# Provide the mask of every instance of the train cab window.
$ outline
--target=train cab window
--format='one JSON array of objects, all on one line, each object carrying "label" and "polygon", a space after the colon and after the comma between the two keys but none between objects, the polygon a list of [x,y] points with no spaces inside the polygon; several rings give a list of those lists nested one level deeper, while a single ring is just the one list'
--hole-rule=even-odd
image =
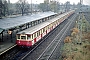
[{"label": "train cab window", "polygon": [[17,35],[17,39],[20,39],[20,35]]},{"label": "train cab window", "polygon": [[26,39],[26,36],[21,36],[21,39]]}]

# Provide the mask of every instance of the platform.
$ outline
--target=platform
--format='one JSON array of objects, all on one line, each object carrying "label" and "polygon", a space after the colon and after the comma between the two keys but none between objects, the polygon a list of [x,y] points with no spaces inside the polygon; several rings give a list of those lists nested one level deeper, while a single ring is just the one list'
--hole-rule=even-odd
[{"label": "platform", "polygon": [[6,52],[16,46],[16,44],[15,43],[7,42],[0,42],[0,55]]}]

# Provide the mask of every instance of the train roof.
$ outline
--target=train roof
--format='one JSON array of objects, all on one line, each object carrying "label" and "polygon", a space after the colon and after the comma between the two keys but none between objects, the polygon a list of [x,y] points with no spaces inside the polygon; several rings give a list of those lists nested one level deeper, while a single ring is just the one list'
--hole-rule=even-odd
[{"label": "train roof", "polygon": [[0,19],[0,28],[4,29],[8,29],[16,27],[26,23],[28,23],[32,21],[38,20],[49,16],[56,14],[57,13],[51,12],[43,12],[41,13],[35,14],[26,16],[22,16],[14,18],[8,18]]},{"label": "train roof", "polygon": [[41,23],[37,25],[27,29],[22,31],[16,34],[24,34],[22,33],[27,34],[32,34],[38,31],[49,24],[48,22],[44,22],[46,23]]},{"label": "train roof", "polygon": [[[55,18],[48,20],[37,25],[29,28],[18,33],[16,34],[24,34],[22,33],[27,34],[32,34],[38,31],[48,25],[59,19],[69,13],[70,12],[66,13],[60,15]],[[62,22],[62,21],[61,20],[61,22]]]}]

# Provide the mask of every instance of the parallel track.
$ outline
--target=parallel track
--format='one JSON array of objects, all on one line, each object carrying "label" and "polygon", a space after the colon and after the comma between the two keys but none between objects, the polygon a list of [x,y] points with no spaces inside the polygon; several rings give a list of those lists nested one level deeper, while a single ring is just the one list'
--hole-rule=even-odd
[{"label": "parallel track", "polygon": [[[63,47],[64,42],[62,41],[66,38],[65,37],[70,35],[71,29],[72,28],[74,27],[75,21],[77,20],[76,16],[78,15],[74,15],[72,18],[70,24],[69,22],[69,27],[68,25],[64,33],[63,32],[63,36],[62,34],[61,37],[58,43],[57,44],[57,45],[53,51],[53,53],[51,53],[51,57],[50,55],[49,59],[46,60],[59,60],[60,57],[62,52],[61,48]],[[60,37],[60,36],[59,35],[59,37]]]},{"label": "parallel track", "polygon": [[[63,39],[66,34],[66,33],[69,29],[73,21],[74,20],[71,21],[70,19],[70,23],[69,21],[65,26],[57,35],[49,45],[40,56],[37,60],[49,60],[53,53],[57,47],[59,43],[62,43],[60,42],[64,40]],[[76,15],[75,15],[71,18],[75,19]],[[62,34],[62,35],[61,36],[61,34]]]}]

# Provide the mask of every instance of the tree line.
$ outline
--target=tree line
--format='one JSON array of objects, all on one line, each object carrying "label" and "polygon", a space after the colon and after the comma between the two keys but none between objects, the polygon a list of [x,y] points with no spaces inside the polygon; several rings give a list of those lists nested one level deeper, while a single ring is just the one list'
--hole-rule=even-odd
[{"label": "tree line", "polygon": [[13,4],[5,0],[6,1],[0,0],[0,18],[14,14],[22,14],[23,16],[24,13],[28,14],[30,7],[29,3],[25,0],[19,0],[15,3],[13,3]]},{"label": "tree line", "polygon": [[[60,3],[56,1],[54,1],[46,2],[49,0],[45,1],[43,2],[45,3],[35,4],[29,4],[27,0],[19,0],[15,3],[10,3],[10,1],[8,1],[4,0],[6,1],[0,0],[0,18],[5,17],[10,15],[14,15],[21,14],[23,16],[25,14],[33,13],[35,11],[39,11],[37,10],[45,12],[48,11],[58,12],[61,8],[63,9],[61,6],[60,8]],[[70,3],[68,6],[69,8]],[[66,5],[67,5],[67,4],[66,3]],[[34,6],[33,7],[33,5],[34,5]],[[36,8],[36,9],[35,10],[35,8]]]},{"label": "tree line", "polygon": [[6,14],[9,14],[8,11],[9,13],[8,9],[8,5],[7,1],[2,2],[2,0],[0,0],[0,18],[2,18],[2,16],[6,16]]}]

